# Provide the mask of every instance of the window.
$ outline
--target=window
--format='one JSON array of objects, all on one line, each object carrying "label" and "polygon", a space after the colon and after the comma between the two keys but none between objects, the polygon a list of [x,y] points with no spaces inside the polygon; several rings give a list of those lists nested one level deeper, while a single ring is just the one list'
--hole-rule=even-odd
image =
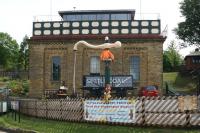
[{"label": "window", "polygon": [[60,68],[61,70],[60,65],[60,61],[61,63],[60,59],[61,60],[59,56],[56,56],[52,57],[52,79],[53,81],[57,81],[60,80]]},{"label": "window", "polygon": [[104,14],[100,13],[98,14],[75,14],[67,15],[63,15],[63,19],[66,21],[83,21],[98,20],[131,20],[131,14],[125,13],[102,13]]},{"label": "window", "polygon": [[200,64],[200,58],[198,57],[193,57],[192,59],[192,63],[195,64]]},{"label": "window", "polygon": [[109,20],[109,14],[97,14],[97,20]]},{"label": "window", "polygon": [[100,58],[97,56],[92,56],[90,60],[90,73],[93,74],[100,74]]},{"label": "window", "polygon": [[130,75],[132,75],[134,80],[139,80],[140,78],[140,57],[138,56],[133,56],[131,57],[130,58]]},{"label": "window", "polygon": [[130,14],[111,14],[111,20],[130,20],[131,18]]}]

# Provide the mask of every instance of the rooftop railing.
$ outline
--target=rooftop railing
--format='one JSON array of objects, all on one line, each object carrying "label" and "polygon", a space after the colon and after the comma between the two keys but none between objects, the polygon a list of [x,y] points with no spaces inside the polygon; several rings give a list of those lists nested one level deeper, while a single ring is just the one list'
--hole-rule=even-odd
[{"label": "rooftop railing", "polygon": [[33,36],[38,36],[45,35],[43,36],[54,35],[78,35],[105,34],[159,34],[161,33],[160,26],[160,20],[113,20],[109,20],[107,21],[58,21],[53,21],[37,22],[33,22]]}]

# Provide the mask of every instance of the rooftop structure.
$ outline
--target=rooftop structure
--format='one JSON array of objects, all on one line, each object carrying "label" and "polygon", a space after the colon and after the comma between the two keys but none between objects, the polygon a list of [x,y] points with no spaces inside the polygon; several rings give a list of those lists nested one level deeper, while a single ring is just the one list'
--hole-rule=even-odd
[{"label": "rooftop structure", "polygon": [[134,20],[135,10],[79,10],[77,11],[60,11],[59,13],[61,17],[62,17],[64,21],[89,21],[89,20],[93,21],[110,20]]},{"label": "rooftop structure", "polygon": [[[61,21],[54,21],[34,22],[33,25],[33,35],[32,39],[41,39],[41,37],[47,37],[52,35],[55,36],[53,37],[58,36],[62,37],[64,34],[65,38],[67,37],[73,39],[73,38],[78,36],[79,40],[81,38],[87,38],[88,35],[94,35],[94,36],[98,35],[102,36],[102,38],[107,35],[110,36],[110,35],[114,37],[111,38],[122,38],[123,35],[125,38],[140,37],[137,35],[145,35],[141,37],[148,38],[163,38],[159,36],[161,32],[160,25],[160,20],[135,20],[134,18],[135,14],[135,10],[79,10],[74,10],[72,11],[61,11],[59,12],[60,16],[64,19]],[[120,37],[117,36],[120,35]]]}]

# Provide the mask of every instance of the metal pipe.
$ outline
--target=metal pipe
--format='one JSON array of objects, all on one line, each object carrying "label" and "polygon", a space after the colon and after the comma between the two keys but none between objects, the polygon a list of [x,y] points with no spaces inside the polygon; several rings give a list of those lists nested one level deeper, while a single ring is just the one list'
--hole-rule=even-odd
[{"label": "metal pipe", "polygon": [[78,51],[74,50],[74,66],[73,70],[74,68],[73,77],[73,93],[75,96],[76,90],[75,82],[76,84],[75,80],[76,68],[76,52]]}]

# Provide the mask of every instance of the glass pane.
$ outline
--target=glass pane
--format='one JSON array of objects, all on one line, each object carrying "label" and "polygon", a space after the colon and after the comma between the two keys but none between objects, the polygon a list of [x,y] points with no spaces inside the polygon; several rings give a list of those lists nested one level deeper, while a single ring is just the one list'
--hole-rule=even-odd
[{"label": "glass pane", "polygon": [[82,15],[82,20],[88,20],[88,15]]},{"label": "glass pane", "polygon": [[96,15],[87,15],[89,16],[88,20],[96,20]]},{"label": "glass pane", "polygon": [[97,20],[109,20],[109,14],[97,14]]},{"label": "glass pane", "polygon": [[128,20],[128,15],[126,14],[111,14],[111,20]]},{"label": "glass pane", "polygon": [[134,80],[139,80],[140,76],[140,57],[136,56],[132,56],[131,58],[130,56],[130,73],[133,77]]},{"label": "glass pane", "polygon": [[60,57],[59,56],[56,56],[52,57],[52,80],[60,80]]},{"label": "glass pane", "polygon": [[100,73],[100,58],[97,56],[92,56],[90,62],[90,73]]}]

